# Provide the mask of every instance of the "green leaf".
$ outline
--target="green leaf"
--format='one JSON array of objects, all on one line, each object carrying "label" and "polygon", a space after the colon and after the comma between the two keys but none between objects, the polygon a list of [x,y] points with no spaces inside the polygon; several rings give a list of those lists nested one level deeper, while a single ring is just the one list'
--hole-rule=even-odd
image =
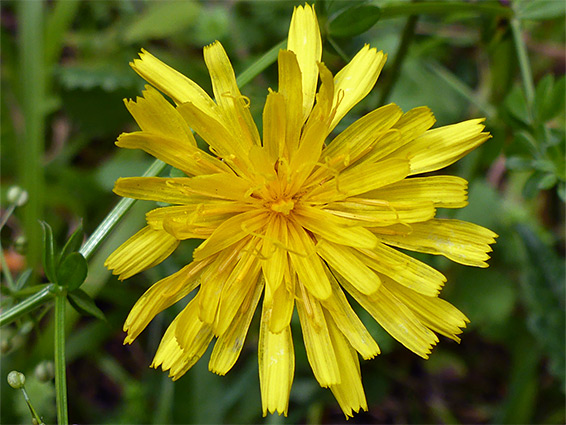
[{"label": "green leaf", "polygon": [[331,36],[340,37],[351,37],[356,36],[368,30],[380,19],[381,11],[379,7],[371,5],[361,5],[349,8],[334,18],[329,24],[329,32]]},{"label": "green leaf", "polygon": [[535,116],[538,123],[544,123],[560,115],[564,111],[565,101],[565,77],[560,78],[555,84],[554,77],[552,74],[548,74],[541,79],[536,88],[534,106]]},{"label": "green leaf", "polygon": [[519,5],[517,13],[520,19],[541,20],[563,18],[566,14],[566,2],[558,0],[523,0]]},{"label": "green leaf", "polygon": [[557,178],[555,174],[551,173],[546,173],[538,182],[538,188],[541,190],[547,190],[553,187],[557,182]]},{"label": "green leaf", "polygon": [[64,258],[57,271],[58,283],[62,286],[67,287],[70,292],[80,287],[86,278],[88,271],[88,266],[85,258],[79,252],[73,252]]},{"label": "green leaf", "polygon": [[187,28],[194,22],[198,15],[200,10],[200,6],[197,2],[177,1],[165,1],[163,2],[152,2],[141,16],[136,18],[130,26],[125,31],[125,41],[129,43],[143,41],[150,39],[162,38],[166,38]]},{"label": "green leaf", "polygon": [[525,158],[517,156],[513,156],[506,159],[505,163],[507,168],[513,170],[522,171],[533,170],[533,163],[532,165],[533,160],[529,158]]},{"label": "green leaf", "polygon": [[28,269],[21,273],[16,282],[15,287],[16,291],[19,291],[27,282],[32,274],[33,270],[32,268],[28,268]]},{"label": "green leaf", "polygon": [[57,283],[56,277],[55,258],[55,247],[52,229],[49,224],[43,221],[39,221],[42,227],[43,233],[43,265],[45,274],[50,282]]},{"label": "green leaf", "polygon": [[541,184],[545,179],[547,174],[543,172],[536,171],[528,178],[523,189],[523,196],[527,199],[531,199],[536,196],[541,189],[542,189]]},{"label": "green leaf", "polygon": [[94,301],[87,293],[80,289],[77,289],[73,291],[68,293],[68,300],[75,310],[81,314],[85,315],[89,315],[97,318],[101,320],[106,320],[104,314],[96,305]]},{"label": "green leaf", "polygon": [[525,124],[530,124],[530,120],[527,105],[526,98],[522,90],[518,87],[514,87],[505,99],[504,104],[505,108],[512,117],[520,121]]},{"label": "green leaf", "polygon": [[69,238],[64,246],[59,258],[59,264],[61,264],[66,257],[72,253],[78,251],[83,243],[84,235],[82,224],[82,221],[73,233]]}]

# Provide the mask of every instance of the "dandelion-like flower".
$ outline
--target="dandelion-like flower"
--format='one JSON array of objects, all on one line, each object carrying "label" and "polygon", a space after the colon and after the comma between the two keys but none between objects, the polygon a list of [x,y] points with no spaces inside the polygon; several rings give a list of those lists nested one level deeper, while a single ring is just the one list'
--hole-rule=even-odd
[{"label": "dandelion-like flower", "polygon": [[[437,208],[461,208],[467,204],[467,182],[462,178],[444,175],[414,176],[435,171],[453,163],[488,139],[480,118],[430,130],[436,119],[425,106],[404,113],[394,104],[383,106],[357,120],[326,144],[326,139],[348,111],[372,90],[387,56],[366,44],[334,78],[321,60],[321,38],[314,10],[308,5],[294,9],[286,48],[278,55],[279,91],[269,91],[263,112],[263,133],[261,137],[249,111],[249,100],[240,93],[231,64],[219,41],[204,48],[204,58],[212,80],[214,100],[200,87],[144,50],[131,66],[149,83],[140,99],[125,103],[142,130],[120,135],[116,143],[119,147],[143,150],[186,173],[187,177],[121,178],[113,189],[119,196],[170,203],[147,213],[147,226],[126,241],[107,260],[105,265],[123,280],[161,262],[174,251],[182,239],[203,239],[187,266],[154,284],[135,304],[125,323],[126,343],[131,343],[158,313],[200,288],[167,329],[152,363],[177,379],[195,364],[215,339],[208,369],[222,376],[228,372],[239,356],[257,306],[262,298],[258,353],[263,412],[287,414],[295,363],[291,319],[297,309],[308,360],[319,384],[332,390],[346,417],[367,407],[360,374],[359,357],[370,359],[380,353],[379,347],[349,304],[345,292],[349,293],[390,335],[418,355],[426,359],[441,334],[456,341],[468,319],[452,305],[437,297],[446,279],[441,273],[395,248],[439,255],[469,266],[484,267],[496,235],[486,228],[460,220],[435,218]],[[210,153],[197,146],[192,130],[208,144]],[[174,107],[159,91],[172,98]]]}]

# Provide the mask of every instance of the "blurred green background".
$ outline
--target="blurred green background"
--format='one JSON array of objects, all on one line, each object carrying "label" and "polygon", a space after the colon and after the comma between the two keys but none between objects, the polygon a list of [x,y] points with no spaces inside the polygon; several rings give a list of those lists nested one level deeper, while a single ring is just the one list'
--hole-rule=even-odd
[{"label": "blurred green background", "polygon": [[[470,206],[458,211],[440,211],[440,216],[461,218],[488,227],[500,234],[488,270],[472,269],[425,255],[418,257],[441,270],[449,279],[442,295],[472,319],[459,345],[443,338],[426,362],[389,337],[369,316],[359,313],[383,351],[373,361],[362,361],[362,375],[370,410],[349,421],[353,423],[565,423],[565,278],[564,274],[565,128],[565,1],[503,1],[316,1],[324,45],[323,60],[334,74],[367,42],[390,55],[375,89],[342,121],[336,132],[382,103],[395,102],[405,109],[428,104],[440,126],[483,115],[494,138],[447,170],[470,181]],[[1,1],[1,173],[2,215],[11,205],[7,190],[15,184],[27,189],[30,199],[10,216],[0,232],[6,264],[14,280],[36,270],[18,292],[2,284],[2,310],[14,305],[33,292],[33,285],[46,281],[41,272],[41,232],[38,219],[49,222],[60,247],[81,221],[88,237],[119,199],[110,192],[117,177],[141,175],[154,160],[142,152],[116,149],[113,142],[121,132],[137,129],[121,100],[139,95],[145,83],[127,65],[143,47],[211,92],[210,82],[202,56],[202,46],[220,39],[239,74],[286,37],[294,1],[52,1]],[[272,416],[262,419],[257,368],[258,321],[254,319],[239,362],[225,378],[207,372],[207,356],[175,384],[162,372],[148,368],[161,336],[180,307],[175,306],[158,316],[132,346],[123,346],[122,324],[134,303],[149,285],[189,262],[195,242],[187,241],[165,263],[121,283],[101,266],[110,252],[142,226],[145,212],[156,204],[140,201],[90,260],[88,277],[82,288],[94,298],[107,321],[81,316],[68,308],[67,367],[70,421],[76,423],[341,423],[346,421],[330,391],[318,387],[307,362],[297,322],[293,324],[297,362],[288,418]],[[49,423],[55,422],[54,383],[45,369],[53,359],[52,302],[1,330],[1,423],[30,423],[30,415],[20,393],[6,386],[6,375],[14,368],[27,374],[26,387],[39,414]],[[277,88],[276,65],[271,65],[241,91],[251,99],[251,108],[259,126],[267,88]]]}]

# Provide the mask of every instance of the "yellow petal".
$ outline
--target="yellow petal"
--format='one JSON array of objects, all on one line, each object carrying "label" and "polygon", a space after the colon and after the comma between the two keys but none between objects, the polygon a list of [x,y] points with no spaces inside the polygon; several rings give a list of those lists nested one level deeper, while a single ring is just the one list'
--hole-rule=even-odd
[{"label": "yellow petal", "polygon": [[373,234],[365,228],[358,226],[352,226],[352,222],[315,207],[303,207],[295,211],[296,216],[300,225],[323,238],[339,244],[361,248],[372,248],[376,245],[377,240]]},{"label": "yellow petal", "polygon": [[355,351],[345,338],[342,332],[332,319],[329,316],[327,321],[332,344],[340,372],[340,383],[330,386],[330,387],[347,419],[351,417],[361,409],[367,411],[368,407],[361,379],[361,375],[358,357]]},{"label": "yellow petal", "polygon": [[267,152],[272,164],[274,164],[276,160],[284,155],[286,135],[286,118],[285,97],[280,93],[274,92],[270,92],[267,97],[263,112],[263,145]]},{"label": "yellow petal", "polygon": [[389,279],[385,279],[384,284],[394,295],[408,307],[425,326],[438,333],[459,342],[460,338],[456,336],[462,332],[461,328],[465,328],[469,320],[466,316],[455,307],[446,301],[437,297],[429,297],[419,294],[396,283]]},{"label": "yellow petal", "polygon": [[403,136],[403,140],[408,142],[422,135],[427,130],[433,126],[436,121],[432,111],[426,106],[414,108],[405,113],[393,127],[400,130]]},{"label": "yellow petal", "polygon": [[341,173],[335,178],[314,189],[308,196],[312,200],[329,202],[364,193],[401,180],[405,178],[409,172],[409,163],[406,159],[390,158],[377,163],[363,163],[348,169]]},{"label": "yellow petal", "polygon": [[289,240],[290,250],[289,255],[293,266],[298,275],[299,279],[309,292],[319,299],[325,299],[329,297],[331,293],[331,287],[325,272],[323,264],[315,249],[315,246],[310,236],[302,228],[289,223]]},{"label": "yellow petal", "polygon": [[243,240],[231,249],[227,249],[219,252],[214,261],[200,277],[201,288],[199,292],[199,303],[198,310],[199,320],[209,325],[214,329],[214,323],[216,318],[216,314],[220,303],[222,290],[232,270],[236,265],[238,261],[238,255],[241,249],[243,249],[247,241]]},{"label": "yellow petal", "polygon": [[194,308],[194,299],[187,306],[174,320],[168,328],[159,346],[151,366],[155,368],[161,366],[164,371],[169,370],[169,375],[173,380],[177,380],[189,370],[202,356],[205,352],[212,338],[212,332],[206,326],[196,321],[189,322],[199,331],[193,332],[190,346],[186,346],[180,342],[177,336],[179,333],[178,327],[183,325],[183,322],[192,318],[186,316],[186,311]]},{"label": "yellow petal", "polygon": [[323,387],[328,387],[340,383],[340,372],[335,354],[333,350],[328,328],[322,307],[317,299],[313,297],[305,290],[298,291],[297,307],[305,346],[308,360],[314,375],[318,382]]},{"label": "yellow petal", "polygon": [[267,222],[267,215],[262,211],[248,211],[234,216],[221,224],[210,237],[203,242],[199,247],[194,250],[193,255],[194,259],[199,260],[216,253],[226,248],[262,228]]},{"label": "yellow petal", "polygon": [[138,97],[137,101],[129,100],[125,100],[125,105],[143,131],[164,137],[170,139],[175,139],[180,146],[190,145],[196,148],[196,142],[192,133],[189,127],[176,110],[157,90],[146,84],[145,89],[142,93],[143,97]]},{"label": "yellow petal", "polygon": [[438,341],[436,335],[421,323],[408,307],[382,284],[379,291],[369,296],[363,294],[355,289],[350,283],[343,279],[339,278],[341,284],[372,317],[393,337],[406,347],[423,358],[427,358],[432,348]]},{"label": "yellow petal", "polygon": [[[432,219],[435,215],[436,211],[432,202],[413,202],[409,201],[403,202],[389,202],[386,200],[351,197],[344,201],[329,204],[326,210],[336,216],[358,221],[372,231],[377,227],[389,226],[396,223],[412,223]],[[364,197],[370,195],[364,193]]]},{"label": "yellow petal", "polygon": [[333,75],[324,64],[319,62],[318,66],[321,82],[319,90],[316,96],[316,103],[304,127],[307,129],[311,126],[314,121],[319,120],[324,121],[325,125],[324,137],[326,137],[329,132],[328,127],[334,116],[335,112],[332,108],[334,97],[334,82]]},{"label": "yellow petal", "polygon": [[[130,178],[119,178],[116,182],[113,190],[117,195],[130,198],[142,200],[150,200],[174,204],[184,204],[192,202],[190,194],[183,190],[181,185],[178,183],[179,179],[156,177],[132,177]],[[184,181],[186,178],[180,178]]]},{"label": "yellow petal", "polygon": [[321,240],[317,245],[317,251],[328,264],[361,292],[365,294],[371,294],[377,291],[381,283],[379,276],[368,267],[364,263],[361,259],[352,252],[351,248],[333,244],[325,240]]},{"label": "yellow petal", "polygon": [[178,315],[179,320],[176,327],[174,335],[179,345],[188,356],[194,356],[204,352],[212,339],[213,335],[211,327],[199,319],[199,305],[200,291]]},{"label": "yellow petal", "polygon": [[164,63],[143,49],[139,55],[141,59],[136,59],[130,64],[135,71],[144,79],[174,100],[177,105],[187,102],[192,102],[198,108],[205,113],[211,116],[218,117],[216,104],[202,88],[190,79]]},{"label": "yellow petal", "polygon": [[164,260],[175,250],[179,243],[177,239],[165,231],[159,230],[153,230],[150,226],[146,226],[131,237],[113,252],[107,259],[104,264],[108,269],[112,270],[113,274],[118,275],[118,279],[123,280],[160,263]]},{"label": "yellow petal", "polygon": [[382,51],[377,52],[376,48],[369,48],[369,45],[365,45],[354,57],[335,77],[335,88],[334,105],[336,109],[336,114],[330,126],[330,132],[346,114],[346,113],[369,93],[375,84],[387,57]]},{"label": "yellow petal", "polygon": [[414,251],[444,256],[461,264],[484,268],[489,266],[486,262],[489,257],[488,252],[492,251],[489,245],[495,243],[496,234],[486,228],[470,223],[458,220],[448,219],[436,219],[412,224],[410,233],[403,235],[377,235],[386,244]]},{"label": "yellow petal", "polygon": [[315,166],[319,161],[320,156],[326,135],[327,124],[321,120],[315,120],[310,126],[303,131],[298,149],[291,156],[290,168],[292,171],[291,182],[288,186],[289,193],[295,193],[301,189],[305,181]]},{"label": "yellow petal", "polygon": [[246,297],[228,330],[219,337],[214,346],[209,363],[209,370],[219,375],[225,375],[233,366],[237,360],[243,347],[247,333],[263,289],[263,285],[255,285],[246,295]]},{"label": "yellow petal", "polygon": [[370,198],[387,200],[391,202],[424,201],[432,201],[435,207],[450,208],[463,208],[468,204],[467,199],[467,193],[468,183],[465,179],[454,176],[429,176],[427,177],[419,177],[409,178],[375,190],[364,195]]},{"label": "yellow petal", "polygon": [[213,329],[216,335],[223,335],[226,331],[230,327],[240,307],[245,301],[245,297],[248,292],[253,291],[255,287],[259,286],[263,287],[263,283],[259,284],[260,278],[260,266],[255,256],[257,252],[258,238],[253,238],[242,250],[242,255],[238,262],[231,270],[223,285],[219,309]]},{"label": "yellow petal", "polygon": [[350,305],[346,297],[338,283],[332,274],[328,273],[333,292],[331,297],[321,303],[332,318],[335,324],[356,351],[357,350],[364,359],[369,359],[373,358],[380,353],[379,347]]},{"label": "yellow petal", "polygon": [[286,110],[286,129],[285,133],[286,145],[286,151],[289,155],[293,155],[298,146],[303,120],[303,97],[301,77],[301,71],[294,52],[287,50],[280,50],[278,58],[279,84],[279,91],[283,96],[285,100]]},{"label": "yellow petal", "polygon": [[394,156],[408,157],[410,159],[411,175],[438,170],[452,164],[480,145],[491,137],[489,133],[482,132],[484,128],[483,119],[474,119],[451,125],[429,130],[424,134],[395,152]]},{"label": "yellow petal", "polygon": [[417,292],[430,296],[436,296],[439,292],[446,280],[444,275],[426,264],[398,251],[383,244],[379,243],[373,250],[359,250],[361,255],[360,259],[368,266],[378,272],[390,277],[397,282]]},{"label": "yellow petal", "polygon": [[212,152],[221,157],[224,161],[233,166],[243,174],[249,167],[249,163],[247,157],[250,146],[248,142],[240,138],[233,136],[228,128],[223,124],[222,119],[207,114],[201,111],[197,106],[191,102],[187,102],[177,108],[178,111],[189,124],[205,141],[209,145]]},{"label": "yellow petal", "polygon": [[318,69],[317,62],[320,62],[322,55],[322,45],[320,32],[314,8],[307,4],[303,7],[298,5],[294,10],[289,30],[287,49],[296,54],[302,77],[302,89],[303,93],[302,100],[302,121],[304,122],[311,111],[314,101],[318,78]]},{"label": "yellow petal", "polygon": [[130,312],[125,322],[123,329],[127,334],[124,343],[131,344],[134,340],[145,328],[150,321],[159,313],[184,297],[197,287],[199,283],[197,279],[202,271],[210,262],[208,259],[200,262],[192,262],[177,272],[153,284],[139,299]]},{"label": "yellow petal", "polygon": [[219,225],[236,214],[252,209],[252,206],[236,202],[216,200],[204,200],[200,199],[199,203],[176,206],[164,207],[152,210],[146,214],[147,223],[155,230],[164,229],[179,240],[183,240],[191,238],[204,239],[210,236]]},{"label": "yellow petal", "polygon": [[225,173],[207,175],[201,175],[189,178],[176,178],[144,177],[121,178],[116,181],[114,189],[115,193],[121,196],[144,200],[152,200],[176,204],[194,204],[193,196],[208,197],[240,201],[246,198],[250,187],[247,181],[236,176]]},{"label": "yellow petal", "polygon": [[188,175],[196,175],[217,173],[229,171],[228,167],[221,161],[189,143],[179,138],[173,138],[146,132],[135,132],[133,133],[124,133],[119,136],[116,145],[122,148],[133,149],[141,149],[168,164],[179,169]]},{"label": "yellow petal", "polygon": [[294,309],[296,278],[296,274],[293,274],[291,279],[286,279],[285,285],[280,285],[273,294],[267,295],[271,291],[266,285],[266,292],[263,303],[272,310],[270,325],[270,332],[278,333],[284,330],[290,323]]},{"label": "yellow petal", "polygon": [[264,305],[262,311],[258,348],[258,353],[259,375],[262,403],[263,416],[267,416],[267,412],[272,413],[277,412],[286,416],[288,411],[289,395],[293,379],[295,366],[295,359],[290,325],[279,333],[272,333],[270,330],[271,310]]},{"label": "yellow petal", "polygon": [[249,107],[249,99],[242,96],[237,85],[235,74],[227,55],[220,42],[217,41],[204,48],[204,58],[211,77],[214,94],[225,124],[239,141],[249,149],[253,145],[259,145],[260,141],[258,131],[250,112]]},{"label": "yellow petal", "polygon": [[266,283],[266,300],[270,301],[270,296],[275,292],[282,282],[288,263],[287,251],[284,249],[287,245],[287,233],[285,224],[282,218],[278,214],[272,216],[265,230],[265,238],[262,245],[261,253],[263,257],[261,261],[263,273]]},{"label": "yellow petal", "polygon": [[399,119],[402,115],[402,111],[396,104],[388,104],[377,109],[367,114],[353,123],[330,142],[324,151],[322,157],[322,161],[328,161],[332,167],[339,171],[361,158],[371,150],[373,146],[387,130],[389,130]]}]

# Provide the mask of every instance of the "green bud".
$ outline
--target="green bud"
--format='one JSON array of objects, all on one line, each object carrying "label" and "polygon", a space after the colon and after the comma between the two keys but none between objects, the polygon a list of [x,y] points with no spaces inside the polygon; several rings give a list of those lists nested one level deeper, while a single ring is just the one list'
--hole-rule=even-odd
[{"label": "green bud", "polygon": [[28,192],[18,186],[13,186],[8,189],[7,195],[7,199],[9,203],[13,203],[17,206],[23,206],[27,202],[28,198]]},{"label": "green bud", "polygon": [[7,375],[7,380],[10,386],[15,389],[22,389],[25,383],[25,376],[23,373],[16,371],[12,371]]},{"label": "green bud", "polygon": [[28,241],[25,235],[18,235],[14,241],[14,247],[16,251],[20,254],[24,254],[26,253]]},{"label": "green bud", "polygon": [[41,382],[48,382],[54,378],[54,362],[46,360],[39,363],[36,367],[34,371],[34,376]]}]

